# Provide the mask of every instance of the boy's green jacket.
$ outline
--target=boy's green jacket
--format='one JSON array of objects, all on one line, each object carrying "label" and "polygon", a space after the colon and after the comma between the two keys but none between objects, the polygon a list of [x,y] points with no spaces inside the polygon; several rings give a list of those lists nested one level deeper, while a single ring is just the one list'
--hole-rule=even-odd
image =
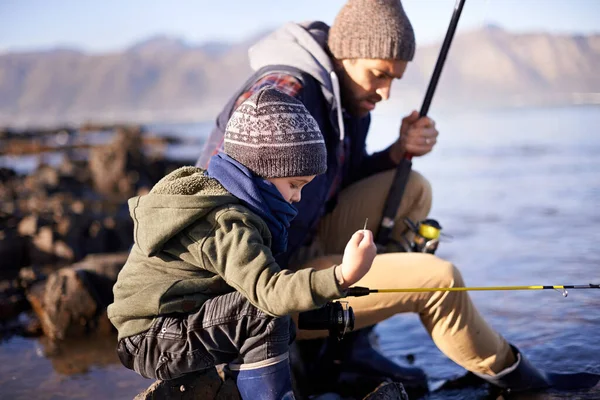
[{"label": "boy's green jacket", "polygon": [[156,316],[174,313],[190,313],[199,308],[207,299],[236,290],[242,293],[253,305],[271,315],[280,316],[320,307],[328,301],[346,295],[337,282],[333,267],[323,270],[305,269],[295,272],[281,269],[275,261],[270,249],[271,235],[264,221],[241,204],[239,200],[224,189],[218,181],[207,176],[204,170],[193,167],[183,167],[166,176],[146,195],[135,197],[129,200],[130,213],[134,223],[134,245],[113,289],[115,302],[108,307],[108,316],[119,333],[119,339],[148,330]]}]

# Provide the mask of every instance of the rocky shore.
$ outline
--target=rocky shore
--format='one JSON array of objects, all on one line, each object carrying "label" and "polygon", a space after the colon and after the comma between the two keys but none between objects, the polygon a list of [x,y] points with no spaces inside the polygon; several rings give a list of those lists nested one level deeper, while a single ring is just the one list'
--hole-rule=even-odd
[{"label": "rocky shore", "polygon": [[[111,329],[104,315],[106,306],[112,300],[111,287],[132,243],[132,223],[125,203],[129,197],[147,192],[155,182],[167,173],[185,163],[166,160],[161,154],[166,145],[177,140],[173,137],[162,137],[150,134],[141,126],[98,126],[86,125],[81,127],[19,132],[6,129],[0,131],[0,156],[37,155],[40,161],[35,169],[26,174],[21,174],[8,166],[0,167],[0,337],[15,334],[32,336],[42,334],[53,339],[63,339],[99,329]],[[43,160],[48,152],[58,153],[63,157],[59,165],[47,165]],[[106,143],[99,145],[91,143],[88,136],[93,132],[102,134]],[[19,318],[20,313],[27,313],[28,318]]]},{"label": "rocky shore", "polygon": [[[166,145],[177,142],[178,138],[153,135],[141,126],[98,126],[86,125],[81,127],[30,131],[0,130],[0,157],[34,155],[39,159],[38,166],[24,175],[7,165],[0,168],[0,338],[5,340],[15,335],[40,338],[44,344],[45,352],[61,369],[70,374],[73,365],[90,364],[73,362],[75,355],[94,358],[95,345],[86,350],[86,339],[97,344],[103,336],[113,338],[114,330],[106,315],[106,306],[112,302],[112,287],[133,243],[132,224],[125,201],[132,196],[145,193],[163,176],[179,166],[192,163],[170,161],[163,157]],[[57,166],[43,162],[49,152],[58,153],[63,159]],[[69,347],[78,342],[79,352],[52,351],[68,341]],[[92,134],[101,134],[105,143],[98,145],[89,139]],[[64,362],[65,354],[72,362]]]},{"label": "rocky shore", "polygon": [[[183,165],[191,165],[196,160],[176,161],[164,157],[166,147],[179,141],[176,136],[154,135],[142,126],[85,126],[33,131],[0,130],[0,157],[36,156],[38,160],[36,168],[26,173],[20,173],[5,162],[0,165],[0,341],[14,336],[37,337],[42,345],[44,356],[50,358],[55,369],[67,375],[85,372],[89,366],[115,362],[115,330],[107,318],[106,309],[113,299],[112,287],[133,243],[133,226],[127,207],[127,199],[147,192],[162,176]],[[235,384],[214,370],[173,382],[155,382],[135,399],[240,399]],[[405,396],[402,385],[386,384],[365,398],[371,399],[399,399]],[[45,162],[48,153],[58,154],[60,162],[52,164]],[[102,135],[101,144],[95,143],[91,136]]]}]

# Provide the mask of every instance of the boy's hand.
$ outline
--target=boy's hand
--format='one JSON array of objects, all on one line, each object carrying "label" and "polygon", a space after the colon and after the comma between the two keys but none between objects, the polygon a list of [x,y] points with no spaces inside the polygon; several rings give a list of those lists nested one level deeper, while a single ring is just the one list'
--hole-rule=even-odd
[{"label": "boy's hand", "polygon": [[351,238],[347,244],[345,249],[341,266],[342,276],[344,280],[343,288],[345,289],[359,281],[370,269],[377,252],[376,246],[374,242],[372,232],[368,230],[358,230]]}]

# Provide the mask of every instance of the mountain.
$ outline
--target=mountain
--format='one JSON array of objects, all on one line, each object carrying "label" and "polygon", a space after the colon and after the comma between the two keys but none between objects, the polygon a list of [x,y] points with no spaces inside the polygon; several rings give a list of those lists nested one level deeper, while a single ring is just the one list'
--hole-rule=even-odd
[{"label": "mountain", "polygon": [[[573,104],[576,103],[600,103],[600,76],[597,72],[600,65],[600,34],[587,36],[567,35],[554,35],[541,33],[519,34],[512,34],[497,27],[492,26],[457,36],[449,53],[437,94],[436,101],[444,104],[455,103],[461,105],[492,107],[499,106]],[[413,63],[418,67],[408,70],[408,78],[419,87],[425,89],[439,50],[439,46],[420,49]]]},{"label": "mountain", "polygon": [[[94,54],[72,49],[59,49],[36,52],[15,52],[0,54],[0,125],[18,126],[75,123],[90,120],[104,122],[124,121],[137,122],[212,119],[234,91],[251,73],[247,59],[247,49],[267,32],[262,33],[241,43],[210,42],[202,44],[191,44],[179,38],[164,36],[152,37],[121,52]],[[600,34],[585,36],[550,34],[546,33],[514,34],[493,25],[458,35],[453,42],[434,101],[436,107],[493,107],[587,103],[600,103]],[[403,80],[395,84],[391,103],[403,102],[417,109],[423,97],[439,51],[439,45],[420,47]]]}]

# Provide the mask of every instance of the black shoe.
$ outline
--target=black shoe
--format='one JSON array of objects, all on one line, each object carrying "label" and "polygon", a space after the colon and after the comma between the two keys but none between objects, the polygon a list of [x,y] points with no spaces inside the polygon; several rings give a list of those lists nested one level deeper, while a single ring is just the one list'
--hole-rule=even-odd
[{"label": "black shoe", "polygon": [[417,393],[424,394],[428,393],[428,388],[427,377],[424,371],[417,367],[408,367],[399,365],[389,359],[378,351],[376,343],[376,335],[373,331],[374,326],[355,331],[345,336],[341,344],[343,348],[340,369],[343,372],[351,372],[366,376],[386,378],[392,381],[402,383],[408,392],[410,392],[413,396]]},{"label": "black shoe", "polygon": [[373,326],[347,333],[341,342],[334,338],[306,340],[293,343],[290,350],[295,393],[304,398],[323,393],[332,392],[354,398],[362,398],[385,382],[398,382],[403,384],[409,398],[415,399],[429,393],[426,374],[421,368],[400,366],[387,358],[378,351],[375,344],[376,339]]},{"label": "black shoe", "polygon": [[600,375],[591,373],[559,373],[545,372],[538,369],[514,346],[510,345],[517,359],[517,361],[512,366],[507,368],[496,375],[492,376],[481,374],[476,375],[495,386],[510,392],[514,392],[540,390],[551,388],[562,390],[569,390],[588,389],[594,387],[600,380]]}]

